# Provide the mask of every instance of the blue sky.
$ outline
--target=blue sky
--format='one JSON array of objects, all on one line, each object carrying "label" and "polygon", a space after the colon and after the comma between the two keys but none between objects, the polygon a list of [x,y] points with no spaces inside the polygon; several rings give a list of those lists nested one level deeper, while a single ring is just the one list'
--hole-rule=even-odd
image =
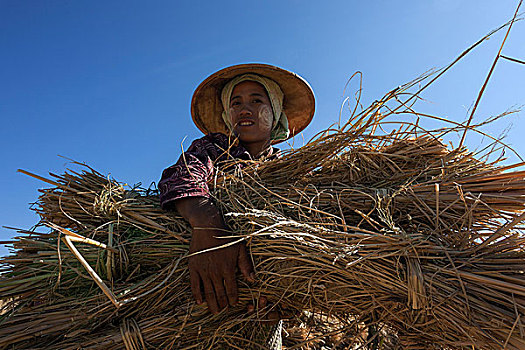
[{"label": "blue sky", "polygon": [[[2,123],[0,130],[1,173],[0,225],[29,228],[39,220],[28,208],[38,197],[38,189],[46,186],[36,180],[15,172],[21,168],[43,175],[63,172],[68,163],[58,154],[86,163],[103,173],[130,184],[157,181],[163,169],[177,160],[184,137],[186,146],[200,135],[190,118],[189,105],[193,90],[209,74],[228,65],[249,62],[268,63],[295,71],[309,81],[316,94],[317,108],[314,120],[304,133],[305,140],[338,120],[346,80],[356,71],[363,71],[363,103],[367,105],[393,88],[416,77],[430,68],[443,66],[485,34],[512,18],[518,0],[477,0],[331,1],[280,0],[252,1],[60,1],[0,0],[0,112]],[[424,95],[427,101],[418,110],[429,111],[456,121],[464,121],[496,54],[504,34],[500,31],[459,64]],[[500,60],[475,117],[478,121],[525,103],[525,66]],[[497,136],[506,128],[510,128],[506,141],[525,155],[525,128],[522,113],[485,128]],[[525,20],[515,24],[504,50],[505,55],[525,60]],[[15,231],[0,229],[0,241],[12,237]],[[480,146],[469,138],[467,145],[473,149]],[[7,253],[6,247],[0,247],[0,256]],[[358,86],[351,83],[350,92]]]}]

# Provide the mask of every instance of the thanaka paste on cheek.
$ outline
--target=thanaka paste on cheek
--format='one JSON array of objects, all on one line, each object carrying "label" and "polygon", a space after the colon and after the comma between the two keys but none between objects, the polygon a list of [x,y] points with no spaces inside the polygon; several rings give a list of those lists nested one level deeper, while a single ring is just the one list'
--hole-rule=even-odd
[{"label": "thanaka paste on cheek", "polygon": [[268,106],[264,105],[260,107],[259,114],[259,124],[261,129],[265,131],[269,131],[272,129],[273,125],[273,114],[271,108]]}]

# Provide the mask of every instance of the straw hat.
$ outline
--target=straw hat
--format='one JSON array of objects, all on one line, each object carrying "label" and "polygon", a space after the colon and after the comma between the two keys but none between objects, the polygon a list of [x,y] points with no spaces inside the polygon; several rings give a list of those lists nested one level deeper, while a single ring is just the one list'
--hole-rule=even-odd
[{"label": "straw hat", "polygon": [[243,64],[227,67],[211,75],[196,88],[191,101],[191,110],[192,118],[197,127],[205,134],[216,132],[229,133],[228,129],[221,117],[223,110],[221,99],[221,91],[228,81],[239,75],[248,73],[260,75],[274,80],[281,88],[284,94],[283,109],[288,118],[290,137],[299,133],[311,122],[315,109],[315,97],[309,84],[302,78],[296,74],[278,67],[265,64],[251,63],[253,64]]}]

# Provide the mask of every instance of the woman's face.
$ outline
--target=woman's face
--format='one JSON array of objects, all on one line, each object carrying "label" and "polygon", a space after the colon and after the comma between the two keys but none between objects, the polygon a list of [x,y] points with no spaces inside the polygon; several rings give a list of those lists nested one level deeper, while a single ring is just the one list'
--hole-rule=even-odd
[{"label": "woman's face", "polygon": [[235,135],[245,144],[269,141],[273,124],[273,113],[270,101],[265,88],[259,83],[252,81],[244,81],[235,86],[232,93],[230,101],[230,111],[231,121]]}]

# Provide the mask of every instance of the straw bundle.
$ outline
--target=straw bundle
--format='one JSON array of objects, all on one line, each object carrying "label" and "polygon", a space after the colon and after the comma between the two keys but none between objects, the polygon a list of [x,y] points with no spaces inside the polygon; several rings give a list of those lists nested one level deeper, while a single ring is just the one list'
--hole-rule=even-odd
[{"label": "straw bundle", "polygon": [[[521,317],[525,307],[525,291],[523,238],[514,228],[523,218],[524,171],[509,171],[520,164],[504,167],[481,161],[464,149],[449,149],[432,134],[412,128],[375,136],[385,117],[371,109],[340,130],[320,137],[274,162],[248,164],[240,173],[220,173],[214,181],[216,197],[233,232],[247,241],[258,273],[258,284],[249,286],[241,282],[240,300],[242,305],[264,294],[294,320],[306,309],[324,330],[322,336],[344,334],[338,341],[340,345],[366,343],[367,329],[385,329],[396,336],[398,348],[524,348],[525,342]],[[0,290],[6,304],[0,332],[0,346],[16,344],[16,348],[97,348],[101,349],[178,348],[256,347],[252,326],[257,316],[247,317],[241,308],[231,308],[214,317],[192,302],[185,258],[191,231],[178,215],[161,211],[156,196],[140,189],[125,190],[122,185],[88,168],[82,172],[69,171],[48,181],[55,187],[42,190],[37,209],[43,224],[54,228],[50,233],[27,232],[12,243],[17,253],[5,258]],[[294,344],[299,348],[317,340],[313,338]]]},{"label": "straw bundle", "polygon": [[[450,148],[440,138],[449,133],[463,129],[462,125],[427,132],[419,126],[419,116],[408,103],[415,97],[406,90],[423,80],[418,80],[393,91],[358,114],[354,111],[348,122],[340,128],[327,130],[301,148],[287,152],[282,159],[265,162],[235,163],[212,179],[213,194],[236,240],[247,242],[258,275],[255,285],[240,281],[240,307],[230,308],[215,316],[192,301],[186,260],[191,228],[178,214],[161,211],[155,191],[137,188],[125,189],[123,185],[84,165],[82,171],[70,170],[47,179],[30,174],[54,186],[43,190],[35,210],[41,215],[40,225],[52,228],[46,233],[20,230],[21,235],[12,242],[14,253],[2,259],[0,348],[33,349],[140,349],[261,348],[259,319],[264,315],[246,315],[243,306],[264,294],[287,319],[288,336],[284,340],[290,349],[324,348],[447,349],[525,349],[523,317],[525,311],[524,240],[519,230],[524,214],[525,171],[515,170],[523,163],[503,166],[500,158],[488,161],[497,148],[487,148],[486,154],[475,154],[462,147]],[[401,114],[414,116],[415,121],[393,124],[388,118]]]}]

